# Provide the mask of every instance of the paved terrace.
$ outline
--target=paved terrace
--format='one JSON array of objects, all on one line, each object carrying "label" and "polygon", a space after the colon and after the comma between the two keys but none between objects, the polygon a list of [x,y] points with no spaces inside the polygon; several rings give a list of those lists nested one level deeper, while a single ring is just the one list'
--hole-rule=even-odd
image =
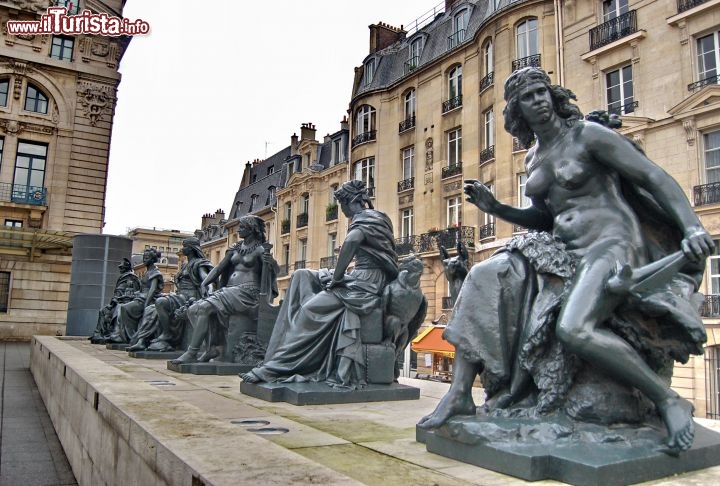
[{"label": "paved terrace", "polygon": [[[83,340],[35,337],[31,360],[34,374],[80,484],[170,484],[174,485],[309,484],[423,485],[511,485],[529,483],[426,452],[424,445],[415,442],[415,424],[420,417],[432,410],[449,385],[430,381],[402,379],[403,383],[421,387],[420,400],[298,407],[283,403],[270,403],[239,394],[239,377],[183,375],[167,370],[165,362],[129,358],[125,352],[111,351]],[[720,466],[649,483],[653,485],[687,484],[700,485],[720,485]],[[720,430],[720,424],[700,419],[704,425]],[[535,485],[561,484],[554,481],[539,481]]]}]

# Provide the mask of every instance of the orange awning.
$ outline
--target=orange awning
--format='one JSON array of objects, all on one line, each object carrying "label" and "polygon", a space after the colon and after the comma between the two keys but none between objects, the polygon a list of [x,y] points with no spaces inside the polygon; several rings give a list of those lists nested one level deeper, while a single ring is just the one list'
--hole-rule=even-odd
[{"label": "orange awning", "polygon": [[438,354],[449,357],[454,358],[455,354],[455,350],[453,346],[442,338],[442,334],[446,326],[434,326],[427,328],[418,335],[412,342],[411,349],[416,352],[422,352]]}]

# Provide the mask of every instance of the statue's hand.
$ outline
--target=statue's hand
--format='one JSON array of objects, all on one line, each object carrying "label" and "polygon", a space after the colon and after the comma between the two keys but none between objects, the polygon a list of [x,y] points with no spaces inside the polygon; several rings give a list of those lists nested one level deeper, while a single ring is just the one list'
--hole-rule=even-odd
[{"label": "statue's hand", "polygon": [[200,296],[204,298],[208,296],[209,294],[208,286],[203,284],[201,284],[200,287]]},{"label": "statue's hand", "polygon": [[693,262],[698,262],[712,254],[714,250],[715,246],[711,236],[703,228],[694,228],[687,232],[681,243],[681,248],[685,256]]},{"label": "statue's hand", "polygon": [[326,290],[329,290],[335,287],[338,287],[343,286],[344,282],[344,278],[341,280],[335,280],[335,278],[332,278],[326,285]]},{"label": "statue's hand", "polygon": [[498,202],[488,187],[484,184],[476,180],[464,180],[464,191],[467,197],[466,200],[477,206],[479,208],[485,213],[494,214],[497,206]]}]

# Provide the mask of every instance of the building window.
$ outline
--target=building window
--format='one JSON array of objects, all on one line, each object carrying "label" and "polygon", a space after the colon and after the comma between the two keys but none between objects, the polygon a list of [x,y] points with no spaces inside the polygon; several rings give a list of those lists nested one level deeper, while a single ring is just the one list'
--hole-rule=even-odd
[{"label": "building window", "polygon": [[0,272],[0,313],[7,313],[9,307],[10,285],[10,272]]},{"label": "building window", "polygon": [[292,206],[291,202],[286,202],[284,206],[284,219],[288,221],[288,222],[291,220],[292,216]]},{"label": "building window", "polygon": [[62,7],[66,7],[68,15],[74,15],[78,14],[79,10],[79,6],[80,0],[56,0],[56,6]]},{"label": "building window", "polygon": [[342,140],[343,139],[339,138],[332,141],[332,161],[333,165],[344,162],[345,158],[343,152],[342,144]]},{"label": "building window", "polygon": [[374,58],[367,61],[365,65],[364,74],[364,85],[368,85],[372,83],[375,73],[376,60]]},{"label": "building window", "polygon": [[413,146],[402,149],[402,180],[407,180],[413,177],[414,169],[413,171],[414,165],[415,147]]},{"label": "building window", "polygon": [[289,264],[290,262],[290,245],[288,244],[284,244],[283,247],[283,260],[285,264]]},{"label": "building window", "polygon": [[[697,39],[697,55],[698,77],[699,81],[707,80],[707,84],[715,84],[719,82],[718,77],[718,66],[720,66],[720,33],[716,32]],[[0,91],[0,101],[2,96]]]},{"label": "building window", "polygon": [[267,169],[267,175],[272,175],[270,174],[274,173],[274,165],[270,165]]},{"label": "building window", "polygon": [[492,108],[484,113],[484,144],[483,148],[487,149],[488,148],[494,145],[494,113]]},{"label": "building window", "polygon": [[[494,223],[495,222],[495,218],[493,214],[483,212],[482,215],[482,226],[486,226]],[[489,189],[492,194],[494,194],[494,184],[491,182],[487,183],[485,183],[485,186]]]},{"label": "building window", "polygon": [[375,130],[375,110],[372,106],[364,105],[359,108],[356,114],[356,134],[360,135],[371,132]]},{"label": "building window", "polygon": [[448,144],[448,166],[457,166],[461,164],[462,144],[462,139],[461,128],[449,131],[447,136]]},{"label": "building window", "polygon": [[720,346],[715,345],[705,347],[705,365],[706,399],[706,418],[715,420],[720,419]]},{"label": "building window", "polygon": [[461,224],[462,214],[462,196],[456,196],[447,199],[446,205],[447,209],[447,227],[458,226]]},{"label": "building window", "polygon": [[2,137],[0,137],[0,169],[2,166],[2,157],[4,145],[4,138]]},{"label": "building window", "polygon": [[9,87],[9,80],[5,79],[4,80],[0,80],[0,106],[7,106]]},{"label": "building window", "polygon": [[25,189],[14,187],[12,192],[19,192],[24,190],[28,192],[44,187],[44,178],[46,166],[47,145],[19,141],[15,167],[15,172],[13,182],[14,186],[24,186]]},{"label": "building window", "polygon": [[69,37],[57,36],[53,36],[50,57],[54,59],[61,60],[65,60],[72,61],[74,43],[74,39]]},{"label": "building window", "polygon": [[304,194],[302,197],[301,203],[301,207],[302,213],[307,214],[309,213],[310,202],[310,198],[309,194]]},{"label": "building window", "polygon": [[467,24],[469,16],[469,9],[464,9],[457,13],[453,18],[453,34],[448,37],[448,49],[452,49],[464,41],[466,37]]},{"label": "building window", "polygon": [[335,233],[329,233],[328,235],[327,246],[327,255],[330,256],[334,256],[335,252],[335,249],[337,245],[337,234]]},{"label": "building window", "polygon": [[628,65],[616,70],[606,73],[606,87],[608,112],[619,115],[633,113],[634,109],[632,71],[632,66]]},{"label": "building window", "polygon": [[603,22],[606,22],[627,13],[629,11],[628,0],[604,0],[603,3]]},{"label": "building window", "polygon": [[404,99],[404,109],[405,119],[407,120],[415,116],[416,112],[416,93],[415,89],[411,89],[405,94]]},{"label": "building window", "polygon": [[4,224],[5,227],[14,228],[22,228],[23,226],[23,221],[21,220],[9,219],[5,219]]},{"label": "building window", "polygon": [[374,196],[375,164],[375,157],[369,157],[356,162],[353,169],[354,179],[364,181],[370,193],[370,196]]},{"label": "building window", "polygon": [[715,131],[713,132],[703,134],[703,143],[705,170],[705,183],[720,183],[720,131]]},{"label": "building window", "polygon": [[48,98],[34,86],[29,83],[26,89],[26,96],[24,109],[28,111],[46,114],[48,110]]},{"label": "building window", "polygon": [[484,74],[488,75],[494,71],[494,61],[493,44],[491,39],[485,45],[483,49],[484,57],[484,64],[485,70]]},{"label": "building window", "polygon": [[525,195],[525,187],[527,180],[527,174],[523,173],[518,175],[518,206],[521,208],[526,208],[531,206],[533,201]]},{"label": "building window", "polygon": [[414,70],[419,65],[420,57],[422,51],[423,43],[423,37],[417,37],[412,41],[410,45],[408,58],[407,65],[409,71]]},{"label": "building window", "polygon": [[251,212],[258,209],[258,205],[259,195],[255,194],[252,194],[251,197],[250,206],[248,212]]},{"label": "building window", "polygon": [[449,99],[453,99],[458,97],[462,95],[462,66],[455,66],[449,73],[448,78],[448,91]]},{"label": "building window", "polygon": [[401,235],[400,233],[401,238],[406,238],[411,236],[414,234],[413,229],[413,220],[414,216],[413,212],[413,208],[408,208],[401,211]]},{"label": "building window", "polygon": [[304,268],[304,263],[307,258],[307,239],[298,239],[298,248],[297,261],[303,264],[299,266],[296,265],[296,269],[299,268]]},{"label": "building window", "polygon": [[520,59],[538,54],[538,42],[537,19],[531,18],[520,23],[516,29],[516,46],[517,58]]}]

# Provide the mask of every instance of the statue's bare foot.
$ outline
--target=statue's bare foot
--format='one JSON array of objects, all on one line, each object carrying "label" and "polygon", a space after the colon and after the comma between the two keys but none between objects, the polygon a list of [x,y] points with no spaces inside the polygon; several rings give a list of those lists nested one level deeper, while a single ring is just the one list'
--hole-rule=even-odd
[{"label": "statue's bare foot", "polygon": [[258,383],[262,380],[256,375],[251,371],[246,373],[242,373],[239,375],[242,380],[247,383]]},{"label": "statue's bare foot", "polygon": [[657,406],[668,431],[668,438],[666,444],[667,449],[662,451],[672,455],[677,455],[679,452],[687,450],[692,446],[694,437],[694,423],[692,418],[694,409],[692,405],[687,401],[678,396],[674,396],[666,399]]},{"label": "statue's bare foot", "polygon": [[193,363],[197,362],[197,351],[189,349],[179,357],[171,361],[174,364],[184,364]]},{"label": "statue's bare foot", "polygon": [[430,429],[439,427],[445,423],[448,419],[456,415],[474,415],[477,410],[470,394],[465,394],[449,391],[440,401],[436,408],[432,413],[421,418],[417,425],[421,428],[426,429]]},{"label": "statue's bare foot", "polygon": [[201,355],[198,359],[199,362],[208,362],[211,360],[220,356],[220,352],[217,347],[212,346],[214,347],[211,347]]}]

